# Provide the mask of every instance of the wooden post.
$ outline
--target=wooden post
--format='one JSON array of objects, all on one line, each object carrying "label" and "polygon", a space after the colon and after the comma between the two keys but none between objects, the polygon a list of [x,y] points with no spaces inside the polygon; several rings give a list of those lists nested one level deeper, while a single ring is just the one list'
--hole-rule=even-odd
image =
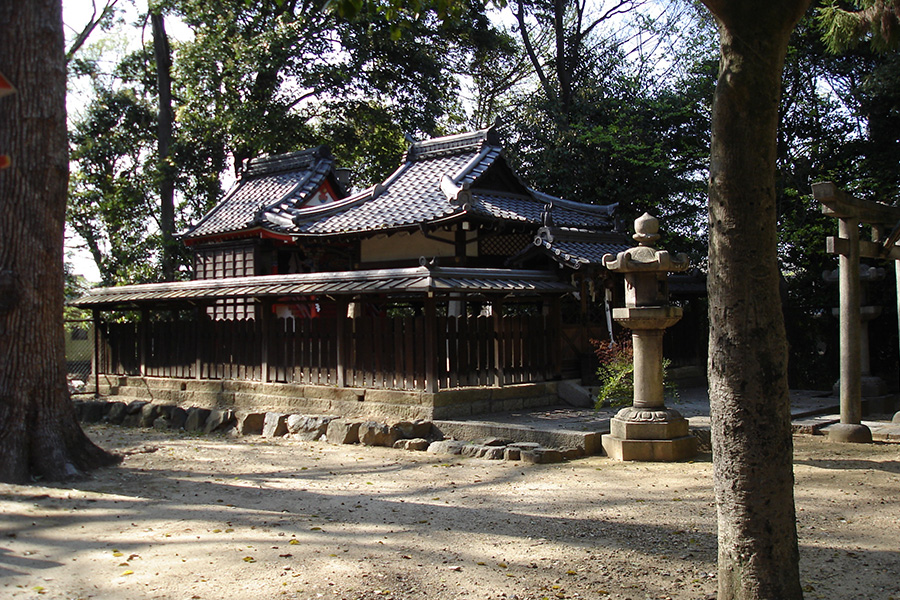
[{"label": "wooden post", "polygon": [[269,332],[271,324],[271,315],[272,303],[262,299],[260,309],[261,345],[261,370],[260,379],[262,383],[267,383],[270,381],[269,372],[269,353],[270,337]]},{"label": "wooden post", "polygon": [[197,306],[195,309],[195,338],[194,342],[195,350],[195,370],[194,377],[197,381],[201,379],[202,362],[201,358],[202,354],[203,340],[203,328],[204,310],[202,306]]},{"label": "wooden post", "polygon": [[504,345],[503,326],[503,320],[502,316],[503,310],[503,304],[502,299],[498,298],[492,302],[493,335],[494,345],[494,385],[498,387],[502,387],[504,383],[504,364],[505,356],[503,350]]},{"label": "wooden post", "polygon": [[560,296],[553,296],[550,301],[549,314],[549,325],[551,338],[553,342],[550,346],[549,350],[552,354],[552,360],[551,364],[552,372],[549,378],[561,378],[562,333],[561,304],[561,300]]},{"label": "wooden post", "polygon": [[92,372],[94,376],[95,384],[94,395],[95,399],[99,397],[100,373],[100,329],[101,323],[99,310],[93,308],[92,312],[93,324],[93,342],[92,365]]},{"label": "wooden post", "polygon": [[439,390],[437,378],[437,359],[438,355],[437,350],[437,328],[436,301],[430,291],[428,297],[425,298],[424,305],[425,347],[425,391],[435,393]]},{"label": "wooden post", "polygon": [[338,387],[342,388],[346,387],[346,376],[345,369],[347,361],[347,326],[349,303],[349,298],[345,296],[339,296],[336,301],[337,306],[336,329],[336,382]]},{"label": "wooden post", "polygon": [[143,308],[141,311],[141,315],[139,325],[139,346],[138,350],[139,356],[139,372],[142,377],[147,377],[147,371],[146,364],[148,340],[147,340],[149,321],[149,309]]}]

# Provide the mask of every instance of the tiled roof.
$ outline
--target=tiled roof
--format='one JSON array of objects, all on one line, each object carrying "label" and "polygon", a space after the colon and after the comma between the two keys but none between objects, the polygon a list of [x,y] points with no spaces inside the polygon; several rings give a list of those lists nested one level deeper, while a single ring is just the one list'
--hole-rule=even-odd
[{"label": "tiled roof", "polygon": [[252,159],[236,184],[219,204],[182,236],[188,239],[239,231],[261,225],[266,226],[277,225],[283,221],[279,217],[292,208],[302,205],[319,189],[333,167],[333,159],[325,146],[288,154]]},{"label": "tiled roof", "polygon": [[593,231],[613,229],[614,206],[592,206],[568,201],[529,189],[506,164],[499,141],[493,128],[468,133],[448,136],[413,143],[404,154],[401,166],[384,182],[348,198],[315,206],[304,206],[305,202],[321,185],[333,167],[332,158],[326,149],[318,148],[294,154],[258,159],[251,162],[238,184],[218,206],[184,236],[191,238],[243,230],[258,226],[281,233],[298,236],[323,236],[359,234],[410,228],[470,216],[483,219],[523,223],[531,226],[552,225]]},{"label": "tiled roof", "polygon": [[571,285],[559,281],[554,273],[550,272],[503,269],[470,269],[454,267],[433,267],[423,266],[414,268],[311,273],[217,279],[207,279],[168,283],[130,285],[92,289],[72,304],[76,306],[98,308],[126,307],[143,302],[178,302],[202,300],[210,301],[226,298],[273,298],[302,295],[347,295],[363,293],[418,295],[429,293],[493,293],[528,295],[571,291]]},{"label": "tiled roof", "polygon": [[[410,227],[444,220],[469,214],[495,220],[520,222],[538,226],[545,223],[547,212],[551,222],[587,229],[612,230],[614,206],[586,206],[541,193],[526,187],[506,165],[499,142],[493,128],[469,133],[450,136],[413,143],[404,155],[404,163],[385,182],[344,201],[321,207],[290,209],[284,212],[293,216],[293,228],[285,223],[281,231],[303,235],[330,235],[371,232]],[[500,190],[494,189],[499,184],[483,177],[491,168],[502,170],[512,185]]]},{"label": "tiled roof", "polygon": [[601,265],[603,255],[608,254],[616,254],[631,247],[623,234],[596,232],[588,232],[570,228],[542,227],[533,241],[538,250],[545,253],[561,264],[577,269],[585,265]]}]

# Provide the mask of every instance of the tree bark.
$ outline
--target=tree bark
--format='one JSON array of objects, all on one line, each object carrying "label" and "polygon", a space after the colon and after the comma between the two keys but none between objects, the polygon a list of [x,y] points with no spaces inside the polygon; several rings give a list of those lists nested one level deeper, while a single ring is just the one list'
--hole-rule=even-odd
[{"label": "tree bark", "polygon": [[0,380],[0,481],[23,482],[36,475],[47,479],[61,479],[80,475],[84,470],[117,460],[91,443],[78,425],[68,393],[65,368],[63,317],[63,233],[68,172],[65,101],[66,71],[60,0],[0,3],[0,70],[16,87],[18,93],[0,100],[0,151],[11,156],[12,166],[0,172]]},{"label": "tree bark", "polygon": [[169,161],[173,124],[173,117],[171,87],[171,54],[162,14],[151,12],[150,17],[152,26],[154,54],[156,62],[158,93],[158,150],[160,170],[160,223],[162,238],[162,268],[164,281],[171,281],[175,280],[175,266],[176,242],[174,238],[175,229],[174,190],[174,168]]},{"label": "tree bark", "polygon": [[802,597],[793,493],[792,446],[787,375],[787,349],[779,290],[775,196],[776,139],[782,70],[790,34],[808,4],[808,0],[703,0],[719,23],[721,57],[713,110],[709,202],[709,376],[714,473],[718,518],[718,562],[719,600],[768,599],[790,600]]}]

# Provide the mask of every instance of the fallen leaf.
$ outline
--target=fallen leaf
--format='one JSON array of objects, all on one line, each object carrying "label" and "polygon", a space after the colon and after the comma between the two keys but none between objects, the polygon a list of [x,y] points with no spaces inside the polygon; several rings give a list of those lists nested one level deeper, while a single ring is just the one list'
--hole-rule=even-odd
[{"label": "fallen leaf", "polygon": [[131,569],[124,571],[122,574],[122,576],[128,576],[134,574],[133,570],[129,570]]},{"label": "fallen leaf", "polygon": [[245,562],[249,563],[253,563],[257,561],[251,556],[245,556],[242,560]]}]

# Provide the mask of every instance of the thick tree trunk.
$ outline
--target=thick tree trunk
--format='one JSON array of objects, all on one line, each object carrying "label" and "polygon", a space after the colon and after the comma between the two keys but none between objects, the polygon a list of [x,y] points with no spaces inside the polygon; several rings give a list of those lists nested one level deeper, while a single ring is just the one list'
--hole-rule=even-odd
[{"label": "thick tree trunk", "polygon": [[793,495],[792,447],[787,376],[787,349],[780,299],[775,200],[776,135],[783,63],[791,31],[807,6],[809,0],[703,0],[719,21],[721,60],[713,111],[709,212],[709,303],[710,325],[709,374],[714,471],[718,516],[718,555],[719,599],[802,599]]},{"label": "thick tree trunk", "polygon": [[65,104],[66,76],[60,0],[35,0],[27,2],[0,2],[0,71],[17,87],[18,93],[0,100],[0,151],[11,156],[12,166],[0,172],[0,380],[0,481],[25,481],[34,475],[53,480],[75,476],[84,470],[116,460],[89,441],[77,423],[67,389],[62,318],[63,298],[63,233],[68,171]]},{"label": "thick tree trunk", "polygon": [[171,281],[175,280],[175,256],[176,252],[174,206],[174,170],[169,161],[173,124],[173,116],[171,90],[171,52],[164,24],[164,16],[160,13],[150,13],[153,35],[153,44],[157,70],[158,96],[158,151],[161,177],[160,184],[160,224],[162,236],[162,268],[164,281]]}]

